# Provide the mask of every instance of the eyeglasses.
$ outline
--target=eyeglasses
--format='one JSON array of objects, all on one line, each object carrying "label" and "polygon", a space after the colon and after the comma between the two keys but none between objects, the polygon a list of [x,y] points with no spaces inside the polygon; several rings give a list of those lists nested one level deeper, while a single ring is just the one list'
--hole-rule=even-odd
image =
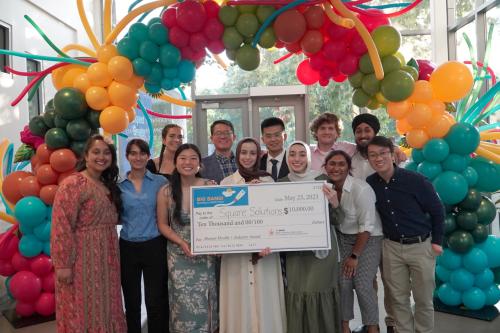
[{"label": "eyeglasses", "polygon": [[368,153],[368,159],[374,160],[378,158],[378,157],[385,158],[389,157],[392,154],[391,151],[385,151],[378,153],[372,152]]},{"label": "eyeglasses", "polygon": [[213,136],[220,137],[229,137],[233,135],[233,132],[231,131],[216,131],[218,132],[214,132]]}]

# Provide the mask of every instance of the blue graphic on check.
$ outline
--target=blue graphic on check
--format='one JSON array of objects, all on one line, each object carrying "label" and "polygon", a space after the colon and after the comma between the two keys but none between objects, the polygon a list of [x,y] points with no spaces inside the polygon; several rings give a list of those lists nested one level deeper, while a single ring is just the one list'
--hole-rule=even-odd
[{"label": "blue graphic on check", "polygon": [[224,207],[229,206],[246,206],[249,204],[248,193],[248,186],[229,186],[227,187],[215,187],[193,188],[193,200],[194,208]]}]

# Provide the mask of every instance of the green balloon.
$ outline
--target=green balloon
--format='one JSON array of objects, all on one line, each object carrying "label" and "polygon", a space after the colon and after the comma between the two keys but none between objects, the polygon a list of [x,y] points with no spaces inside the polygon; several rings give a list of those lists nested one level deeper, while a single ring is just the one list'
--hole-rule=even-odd
[{"label": "green balloon", "polygon": [[256,15],[259,21],[259,23],[263,24],[267,18],[271,16],[274,13],[275,9],[273,6],[265,5],[260,5],[257,7],[256,14]]},{"label": "green balloon", "polygon": [[146,60],[140,57],[133,60],[132,63],[134,69],[134,73],[139,76],[144,76],[142,77],[148,76],[151,72],[152,68],[151,63],[150,63]]},{"label": "green balloon", "polygon": [[226,49],[226,54],[227,58],[233,61],[235,61],[236,57],[236,55],[237,49]]},{"label": "green balloon", "polygon": [[387,74],[393,71],[401,69],[401,64],[400,60],[395,56],[393,55],[389,55],[381,59],[383,70],[384,70],[384,74]]},{"label": "green balloon", "polygon": [[473,231],[471,233],[474,239],[475,243],[481,243],[487,239],[489,234],[489,231],[487,226],[481,224],[477,224]]},{"label": "green balloon", "polygon": [[90,125],[91,129],[98,129],[100,126],[99,120],[100,114],[100,112],[90,109],[86,116],[86,119]]},{"label": "green balloon", "polygon": [[387,100],[394,102],[399,102],[404,100],[408,98],[412,93],[414,89],[414,81],[410,74],[402,70],[396,70],[386,75],[382,81],[381,86],[381,93],[385,96]]},{"label": "green balloon", "polygon": [[361,72],[365,74],[369,74],[374,73],[374,68],[368,53],[366,53],[360,58],[359,63],[359,68]]},{"label": "green balloon", "polygon": [[493,162],[482,157],[476,157],[471,160],[470,165],[473,169],[474,168],[478,176],[478,179],[475,187],[479,190],[483,192],[495,192],[500,189],[500,165]]},{"label": "green balloon", "polygon": [[239,12],[243,14],[244,13],[255,13],[257,9],[257,5],[238,5],[237,8]]},{"label": "green balloon", "polygon": [[28,126],[31,133],[37,136],[43,137],[49,128],[45,123],[42,116],[36,116],[32,118],[31,118]]},{"label": "green balloon", "polygon": [[380,88],[380,81],[376,78],[375,74],[368,74],[363,77],[362,82],[362,88],[366,94],[372,96],[379,92]]},{"label": "green balloon", "polygon": [[258,44],[263,48],[267,49],[271,48],[275,45],[276,41],[276,39],[273,27],[269,27],[264,30],[264,31],[261,36]]},{"label": "green balloon", "polygon": [[180,51],[176,47],[171,44],[166,44],[162,46],[161,45],[159,59],[160,64],[164,67],[170,68],[174,68],[178,65],[181,60],[181,55]]},{"label": "green balloon", "polygon": [[478,180],[478,175],[475,169],[469,166],[461,173],[466,180],[469,186],[475,186]]},{"label": "green balloon", "polygon": [[54,103],[56,114],[65,119],[68,120],[76,119],[85,116],[88,107],[85,99],[85,95],[81,91],[77,89],[68,87],[60,89],[54,96]]},{"label": "green balloon", "polygon": [[259,66],[260,62],[260,54],[257,48],[251,46],[251,45],[246,44],[237,50],[236,55],[236,62],[241,69],[248,71],[255,70]]},{"label": "green balloon", "polygon": [[364,75],[361,71],[357,71],[356,73],[348,77],[349,82],[352,88],[360,88],[362,84],[362,82]]},{"label": "green balloon", "polygon": [[365,93],[362,88],[359,88],[355,89],[352,96],[352,100],[353,104],[359,107],[366,107],[370,102],[371,101],[370,96]]},{"label": "green balloon", "polygon": [[149,40],[145,40],[140,44],[139,53],[140,57],[149,62],[152,63],[156,62],[159,56],[160,50],[158,46],[153,42]]},{"label": "green balloon", "polygon": [[168,29],[162,24],[160,19],[160,22],[152,24],[148,24],[148,33],[149,39],[153,41],[155,43],[160,46],[167,43],[169,39],[168,38]]},{"label": "green balloon", "polygon": [[412,160],[416,162],[416,163],[420,163],[424,161],[425,159],[423,154],[422,149],[413,148],[411,154]]},{"label": "green balloon", "polygon": [[467,168],[469,161],[464,155],[462,155],[451,153],[446,158],[442,163],[442,166],[444,170],[449,170],[461,173]]},{"label": "green balloon", "polygon": [[52,128],[55,127],[55,115],[56,117],[55,109],[46,109],[45,113],[42,116],[43,120],[45,124],[48,128]]},{"label": "green balloon", "polygon": [[236,24],[236,28],[241,35],[245,37],[253,37],[257,31],[259,27],[259,23],[257,18],[254,14],[248,13],[242,13],[237,20]]},{"label": "green balloon", "polygon": [[46,134],[45,135],[45,143],[47,144],[48,148],[53,150],[68,147],[70,142],[70,141],[67,134],[64,129],[58,128],[53,128],[49,130],[48,130]]},{"label": "green balloon", "polygon": [[375,99],[377,98],[372,97],[371,96],[370,101],[366,107],[371,110],[375,110],[381,107],[381,104]]},{"label": "green balloon", "polygon": [[469,232],[462,230],[457,230],[452,232],[448,239],[447,243],[449,248],[455,252],[463,254],[469,251],[474,245],[474,240],[472,236]]},{"label": "green balloon", "polygon": [[44,108],[44,112],[53,111],[55,111],[55,107],[54,104],[53,99],[50,99],[46,104]]},{"label": "green balloon", "polygon": [[228,49],[234,50],[238,49],[243,42],[243,37],[238,31],[235,27],[229,27],[224,30],[222,41],[227,50]]},{"label": "green balloon", "polygon": [[459,212],[456,217],[456,221],[458,226],[463,229],[466,230],[470,231],[474,230],[478,223],[477,216],[474,212],[467,211],[463,210],[464,211],[459,211]]},{"label": "green balloon", "polygon": [[463,200],[466,196],[468,191],[468,186],[467,182],[464,177],[460,174],[452,171],[445,171],[440,174],[433,180],[433,184],[436,191],[439,195],[440,199],[446,204],[456,204]]},{"label": "green balloon", "polygon": [[439,163],[435,163],[425,160],[419,164],[417,168],[417,171],[427,177],[431,181],[439,175],[442,171],[441,165]]},{"label": "green balloon", "polygon": [[56,116],[54,118],[54,123],[57,128],[60,128],[65,129],[67,125],[68,121],[56,114]]},{"label": "green balloon", "polygon": [[148,40],[148,27],[144,24],[139,22],[131,25],[129,29],[128,36],[140,43],[146,40]]},{"label": "green balloon", "polygon": [[424,146],[422,151],[423,155],[426,160],[431,162],[438,163],[445,160],[449,153],[450,149],[446,141],[442,139],[437,139],[435,138],[428,141]]},{"label": "green balloon", "polygon": [[473,125],[466,123],[460,123],[460,122],[453,125],[450,129],[448,133],[445,137],[445,139],[448,143],[450,147],[450,152],[462,155],[467,155],[475,151],[479,144],[480,138],[479,132]]},{"label": "green balloon", "polygon": [[478,209],[477,207],[476,213],[478,218],[478,222],[483,225],[488,225],[493,222],[497,214],[496,208],[493,202],[488,198],[484,196],[483,196],[480,203]]},{"label": "green balloon", "polygon": [[77,119],[69,121],[66,128],[66,132],[71,139],[74,140],[79,141],[83,141],[87,140],[90,135],[91,131],[91,125],[83,118],[79,118],[81,119]]},{"label": "green balloon", "polygon": [[227,27],[234,26],[238,17],[239,13],[237,9],[235,7],[231,6],[224,6],[220,8],[218,16],[223,25]]},{"label": "green balloon", "polygon": [[402,70],[410,74],[415,82],[416,81],[417,81],[419,77],[419,73],[417,69],[414,67],[407,65],[403,65],[402,67],[401,65],[401,70]]},{"label": "green balloon", "polygon": [[401,34],[392,26],[388,25],[380,26],[371,32],[372,38],[381,57],[391,55],[397,52],[401,44]]},{"label": "green balloon", "polygon": [[470,188],[465,198],[458,204],[459,208],[470,211],[474,212],[478,209],[482,199],[482,195],[481,194],[478,190],[474,188]]},{"label": "green balloon", "polygon": [[75,154],[78,157],[82,156],[83,154],[86,143],[86,141],[72,141],[70,147],[70,148]]},{"label": "green balloon", "polygon": [[444,233],[447,235],[451,234],[452,232],[456,230],[456,222],[455,215],[450,213],[448,214],[446,214],[444,222]]},{"label": "green balloon", "polygon": [[139,57],[139,42],[131,38],[127,37],[126,37],[119,41],[117,45],[117,49],[120,54],[121,55],[126,57],[130,60],[134,60],[135,58]]}]

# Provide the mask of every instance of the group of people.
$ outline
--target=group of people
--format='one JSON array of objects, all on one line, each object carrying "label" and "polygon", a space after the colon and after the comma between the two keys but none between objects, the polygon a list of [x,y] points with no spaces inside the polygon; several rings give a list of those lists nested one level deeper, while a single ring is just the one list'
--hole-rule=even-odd
[{"label": "group of people", "polygon": [[[252,138],[242,138],[232,151],[236,136],[232,122],[217,119],[210,127],[210,138],[215,148],[215,152],[203,159],[197,145],[183,143],[182,127],[167,124],[162,133],[162,149],[159,157],[151,159],[149,147],[143,139],[132,139],[126,146],[126,157],[132,170],[119,180],[116,152],[112,143],[100,135],[89,138],[76,172],[62,183],[56,195],[53,206],[51,248],[56,275],[56,313],[58,332],[141,332],[141,278],[143,278],[149,332],[204,332],[239,333],[350,332],[349,322],[353,319],[354,290],[357,296],[365,332],[379,332],[379,319],[376,275],[380,268],[384,285],[387,332],[433,332],[434,259],[442,252],[444,209],[431,183],[423,176],[396,165],[406,157],[388,138],[377,136],[380,126],[378,119],[370,114],[360,114],[351,121],[356,143],[337,142],[340,132],[339,119],[333,114],[325,112],[312,121],[310,128],[317,145],[313,150],[303,141],[294,141],[284,148],[287,136],[283,120],[273,117],[261,122],[261,138],[266,148],[263,153],[259,142]],[[246,184],[266,182],[296,182],[313,180],[324,182],[322,190],[328,202],[331,228],[331,250],[274,253],[268,247],[257,253],[192,256],[190,249],[190,190],[192,186]],[[415,302],[415,314],[410,308],[410,292]],[[122,224],[119,239],[116,231],[116,224]]]}]

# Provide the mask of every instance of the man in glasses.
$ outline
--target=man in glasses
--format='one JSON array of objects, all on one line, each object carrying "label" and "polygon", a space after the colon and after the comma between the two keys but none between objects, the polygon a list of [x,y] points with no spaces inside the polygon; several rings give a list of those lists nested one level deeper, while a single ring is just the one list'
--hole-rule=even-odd
[{"label": "man in glasses", "polygon": [[[444,208],[432,184],[421,174],[398,167],[394,162],[394,147],[391,140],[382,136],[376,136],[368,143],[367,150],[368,161],[375,172],[366,179],[376,193],[376,207],[381,219],[384,234],[383,247],[383,277],[390,295],[391,306],[396,326],[396,331],[400,333],[432,333],[434,324],[433,292],[435,288],[435,281],[434,274],[436,257],[442,253],[441,245],[443,238]],[[411,310],[410,291],[415,302],[415,314]]]},{"label": "man in glasses", "polygon": [[262,121],[261,125],[262,141],[266,146],[267,153],[262,156],[261,161],[260,169],[268,172],[275,181],[280,178],[285,177],[290,172],[286,161],[286,153],[284,149],[284,142],[286,141],[287,135],[285,132],[285,127],[284,122],[280,119],[273,116]]}]

